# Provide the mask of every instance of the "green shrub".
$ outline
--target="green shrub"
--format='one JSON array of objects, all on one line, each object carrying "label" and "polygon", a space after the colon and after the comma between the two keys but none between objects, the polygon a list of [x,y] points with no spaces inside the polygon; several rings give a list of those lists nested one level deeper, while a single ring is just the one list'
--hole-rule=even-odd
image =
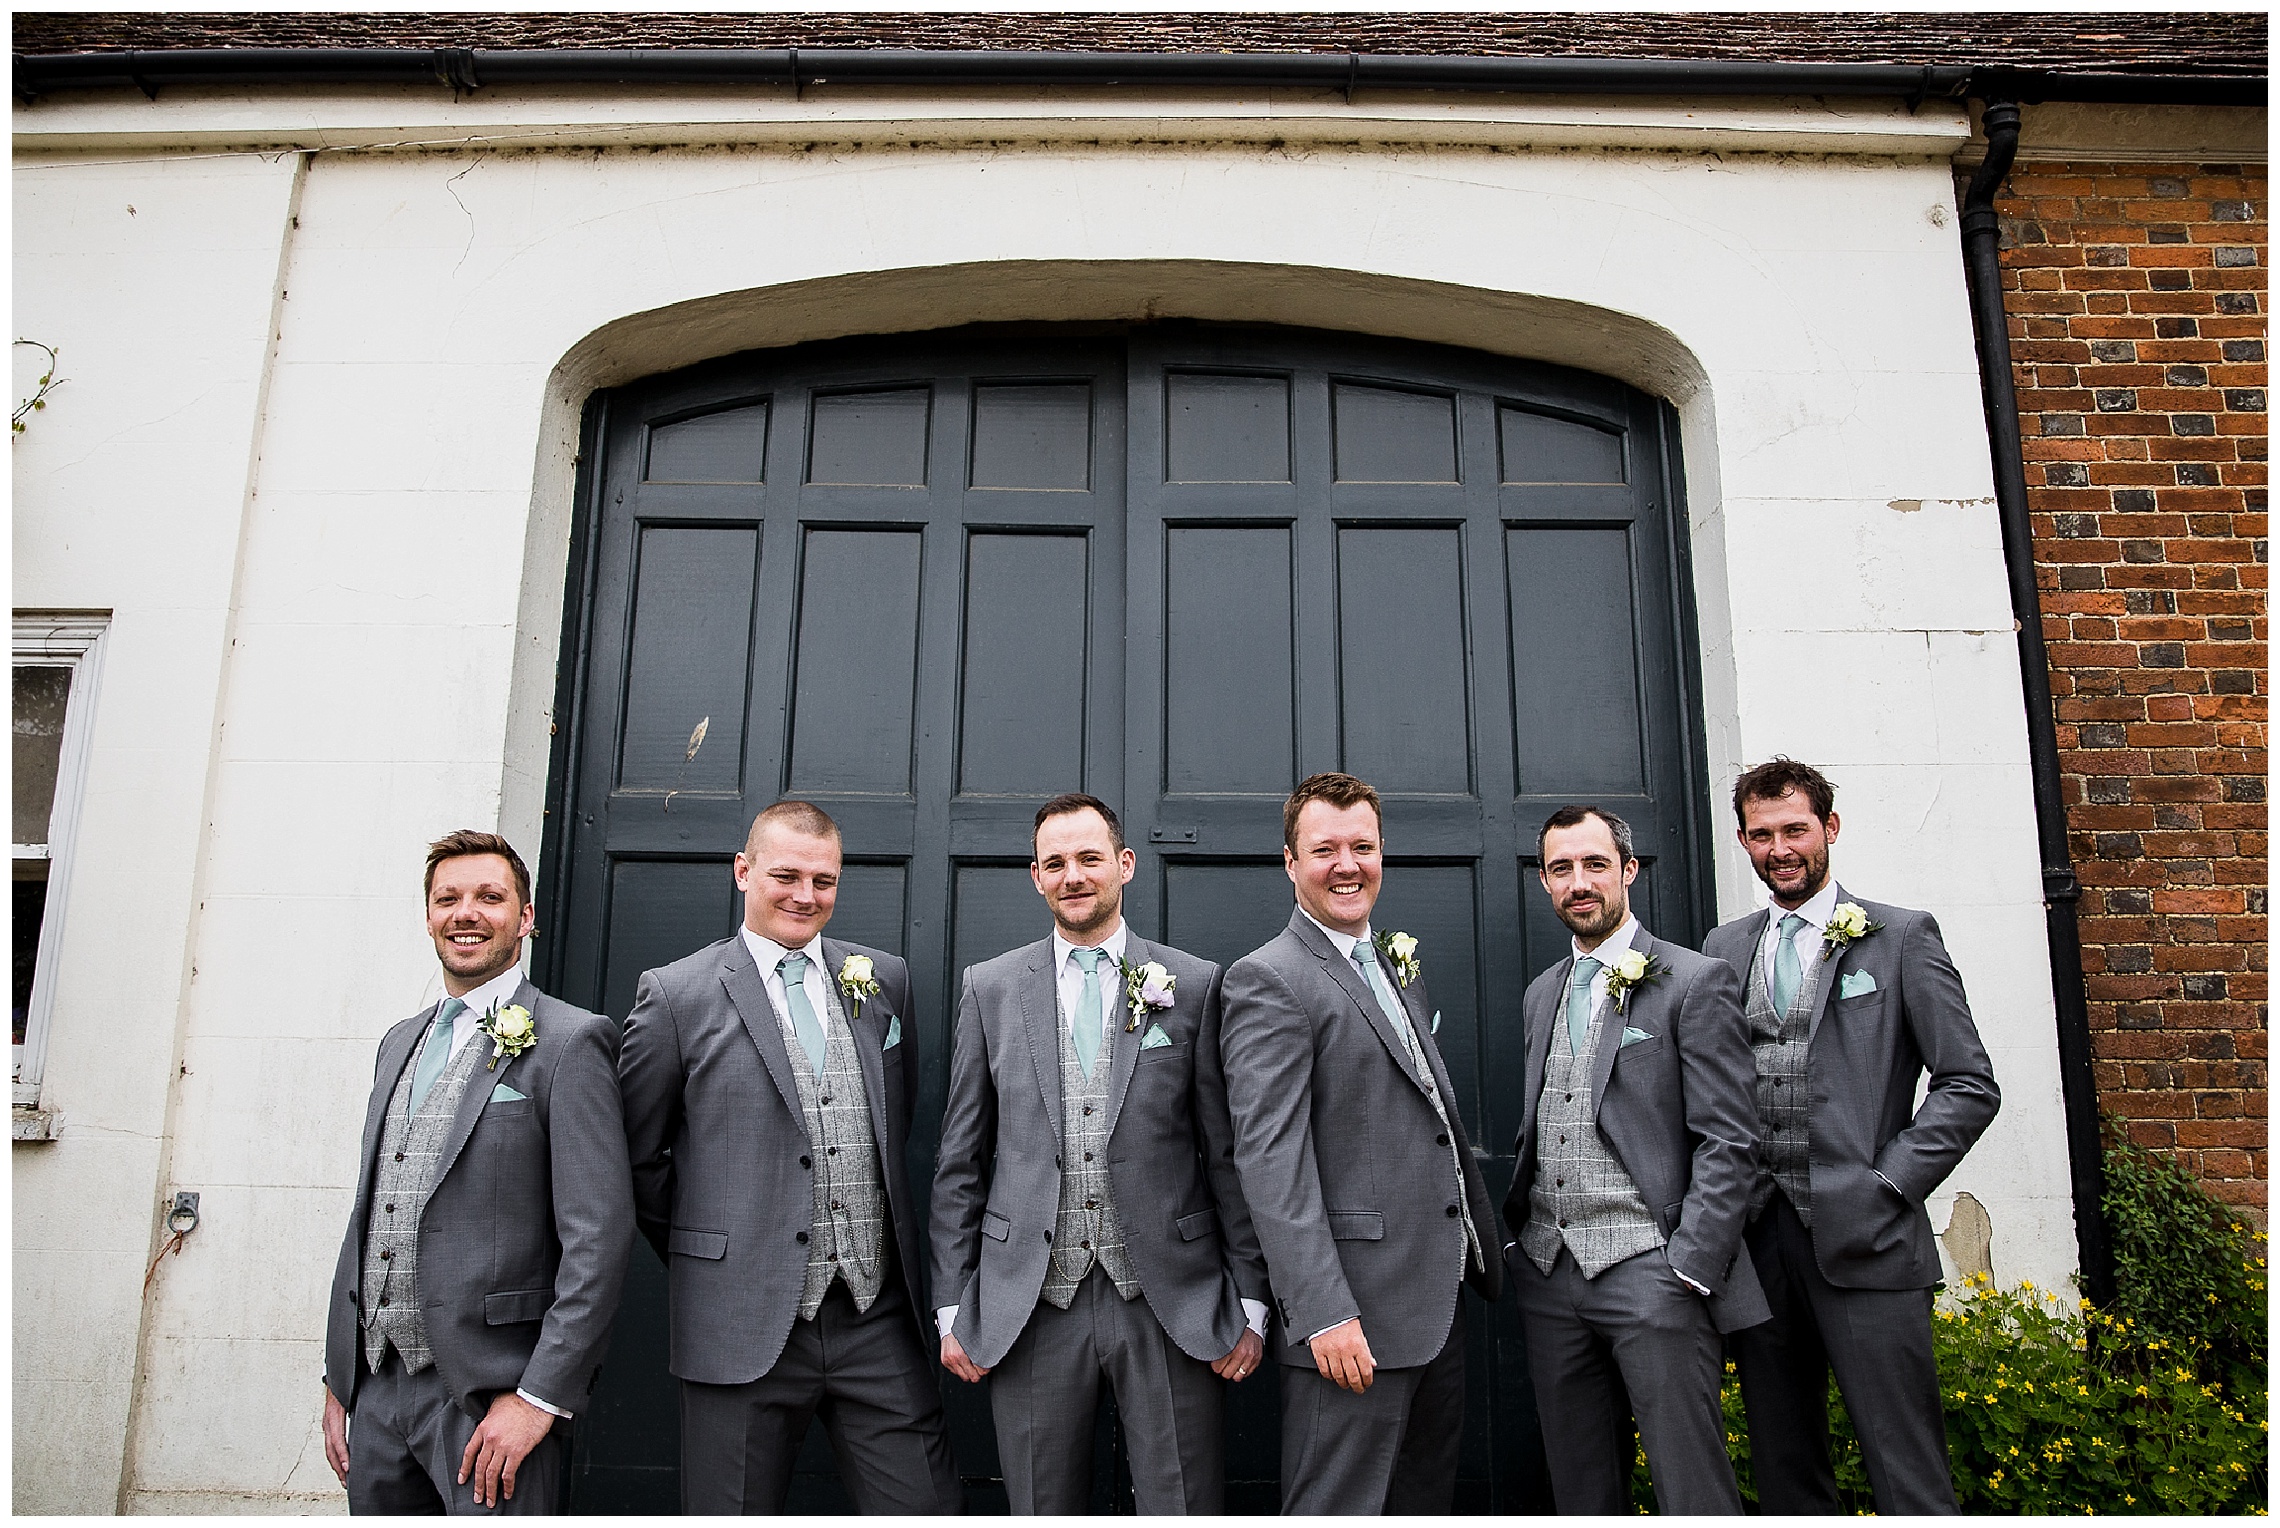
[{"label": "green shrub", "polygon": [[[2266,1510],[2268,1471],[2265,1236],[2231,1217],[2175,1165],[2116,1138],[2109,1139],[2107,1214],[2116,1242],[2118,1296],[2108,1311],[2027,1283],[2002,1291],[1981,1275],[1943,1295],[1932,1327],[1950,1452],[1960,1506],[1968,1513],[2262,1514]],[[1873,1504],[1857,1439],[1833,1382],[1828,1397],[1832,1459],[1843,1509],[1866,1512]],[[1748,1435],[1736,1379],[1729,1364],[1722,1397],[1728,1441],[1744,1500],[1755,1505]],[[1652,1511],[1651,1485],[1642,1451],[1633,1472],[1634,1505]]]}]

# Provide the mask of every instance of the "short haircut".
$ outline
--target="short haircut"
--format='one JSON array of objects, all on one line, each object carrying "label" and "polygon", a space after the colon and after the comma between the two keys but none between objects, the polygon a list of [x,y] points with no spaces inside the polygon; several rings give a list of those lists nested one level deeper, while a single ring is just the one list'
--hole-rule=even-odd
[{"label": "short haircut", "polygon": [[776,826],[805,836],[827,838],[842,844],[842,834],[834,820],[820,808],[804,800],[786,799],[774,803],[757,814],[752,823],[743,847],[747,854],[751,851],[764,825]]},{"label": "short haircut", "polygon": [[1545,820],[1539,832],[1539,867],[1543,864],[1545,843],[1551,830],[1575,827],[1592,818],[1600,819],[1608,828],[1622,864],[1636,860],[1631,827],[1624,819],[1598,806],[1589,804],[1571,804],[1558,809]]},{"label": "short haircut", "polygon": [[1737,778],[1733,788],[1732,802],[1738,825],[1745,827],[1744,804],[1752,799],[1776,800],[1793,789],[1806,798],[1815,816],[1825,824],[1833,811],[1834,787],[1818,770],[1808,764],[1779,755],[1745,772]]},{"label": "short haircut", "polygon": [[1120,854],[1127,846],[1118,814],[1099,798],[1080,792],[1070,792],[1055,796],[1037,810],[1033,823],[1033,861],[1035,856],[1035,836],[1048,819],[1089,810],[1098,813],[1107,825],[1115,850]]},{"label": "short haircut", "polygon": [[1377,819],[1379,834],[1383,834],[1382,805],[1378,791],[1356,776],[1338,772],[1321,772],[1302,781],[1286,800],[1283,816],[1285,846],[1292,854],[1296,853],[1296,833],[1301,809],[1311,801],[1320,801],[1335,808],[1343,809],[1364,803],[1369,805]]},{"label": "short haircut", "polygon": [[450,833],[430,845],[427,852],[423,891],[431,895],[436,868],[445,860],[462,857],[493,855],[503,858],[510,867],[520,902],[525,906],[531,903],[530,875],[524,862],[508,840],[496,834],[470,829],[461,829]]}]

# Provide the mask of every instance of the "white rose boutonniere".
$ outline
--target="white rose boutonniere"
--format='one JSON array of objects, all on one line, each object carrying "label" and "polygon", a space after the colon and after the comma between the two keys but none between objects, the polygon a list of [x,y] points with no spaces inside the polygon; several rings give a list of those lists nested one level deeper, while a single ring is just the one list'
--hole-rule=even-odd
[{"label": "white rose boutonniere", "polygon": [[518,1056],[535,1044],[535,1021],[530,1011],[519,1005],[500,1006],[496,1001],[478,1022],[478,1030],[494,1042],[494,1050],[485,1070],[495,1070],[500,1059]]},{"label": "white rose boutonniere", "polygon": [[1177,978],[1159,963],[1153,961],[1137,964],[1122,960],[1120,967],[1125,983],[1129,1017],[1125,1027],[1128,1032],[1137,1030],[1141,1020],[1147,1013],[1172,1007]]},{"label": "white rose boutonniere", "polygon": [[1393,968],[1398,986],[1404,988],[1421,974],[1421,964],[1416,955],[1418,941],[1406,932],[1385,930],[1374,935],[1374,945]]},{"label": "white rose boutonniere", "polygon": [[1883,925],[1871,921],[1863,908],[1859,904],[1847,902],[1838,904],[1822,931],[1822,960],[1826,961],[1843,951],[1855,942],[1882,929]]},{"label": "white rose boutonniere", "polygon": [[1608,968],[1606,992],[1619,1013],[1626,1011],[1628,998],[1633,989],[1664,976],[1667,970],[1663,962],[1636,950],[1628,950]]},{"label": "white rose boutonniere", "polygon": [[874,974],[874,963],[869,957],[851,953],[843,962],[837,977],[838,983],[849,1004],[859,1014],[863,1001],[881,994],[882,989]]}]

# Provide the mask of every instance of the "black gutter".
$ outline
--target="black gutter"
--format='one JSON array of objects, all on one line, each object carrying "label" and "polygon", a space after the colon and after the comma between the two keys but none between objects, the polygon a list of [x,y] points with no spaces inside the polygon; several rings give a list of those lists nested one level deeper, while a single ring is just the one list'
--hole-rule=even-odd
[{"label": "black gutter", "polygon": [[2022,672],[2071,1179],[2083,1293],[2100,1306],[2110,1302],[2115,1291],[2111,1243],[2103,1212],[2104,1181],[2100,1121],[2078,927],[2079,882],[2071,864],[2049,666],[2043,632],[2007,316],[2003,301],[1995,194],[2011,168],[2019,143],[2020,113],[2017,103],[1991,100],[1981,115],[1988,150],[1962,201],[1961,228],[1998,510]]},{"label": "black gutter", "polygon": [[1304,53],[1162,53],[1061,51],[860,49],[469,49],[259,47],[190,49],[15,56],[14,93],[28,101],[66,89],[136,88],[149,95],[168,86],[434,85],[460,92],[515,85],[803,86],[824,84],[1038,86],[1217,86],[1403,90],[1434,89],[1545,94],[1900,97],[1908,100],[1982,98],[2140,103],[2264,104],[2264,77],[2122,73],[2094,74],[1953,65]]}]

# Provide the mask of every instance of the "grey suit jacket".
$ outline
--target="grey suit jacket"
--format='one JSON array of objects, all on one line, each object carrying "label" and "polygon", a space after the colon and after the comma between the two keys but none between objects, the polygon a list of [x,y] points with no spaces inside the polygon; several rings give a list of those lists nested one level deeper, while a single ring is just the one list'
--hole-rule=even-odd
[{"label": "grey suit jacket", "polygon": [[[1759,1129],[1754,1096],[1754,1059],[1746,1034],[1739,979],[1728,965],[1655,938],[1641,926],[1630,945],[1667,972],[1632,989],[1623,1012],[1603,1001],[1593,1019],[1600,1029],[1592,1078],[1595,1117],[1602,1139],[1633,1180],[1666,1240],[1667,1262],[1710,1290],[1710,1315],[1719,1331],[1734,1331],[1767,1320],[1771,1311],[1741,1236],[1757,1166]],[[1521,1127],[1515,1144],[1516,1172],[1503,1212],[1515,1238],[1527,1223],[1536,1171],[1537,1114],[1551,1044],[1565,1043],[1564,994],[1574,962],[1572,956],[1539,975],[1522,1000],[1526,1057]],[[1622,1045],[1624,1028],[1642,1030],[1649,1038]]]},{"label": "grey suit jacket", "polygon": [[[1171,1339],[1193,1358],[1213,1362],[1233,1349],[1245,1326],[1239,1299],[1267,1300],[1265,1265],[1237,1175],[1220,1052],[1220,970],[1211,964],[1129,933],[1124,958],[1135,964],[1158,961],[1176,977],[1173,1007],[1150,1012],[1133,1027],[1120,982],[1109,990],[1109,1180],[1143,1298]],[[1042,1290],[1060,1201],[1063,1116],[1060,1019],[1050,937],[974,966],[965,973],[931,1208],[935,1288],[944,1302],[959,1301],[953,1332],[976,1364],[995,1367],[1025,1327]],[[1171,1043],[1142,1049],[1143,1038],[1158,1025]]]},{"label": "grey suit jacket", "polygon": [[1377,1364],[1394,1369],[1420,1366],[1440,1354],[1455,1316],[1459,1284],[1419,1265],[1420,1248],[1445,1243],[1453,1215],[1471,1215],[1487,1265],[1466,1275],[1485,1299],[1500,1295],[1503,1270],[1491,1201],[1463,1128],[1455,1094],[1430,1031],[1433,1012],[1422,976],[1398,991],[1448,1110],[1464,1178],[1464,1203],[1455,1203],[1449,1176],[1450,1145],[1403,1043],[1348,957],[1296,908],[1285,931],[1229,968],[1224,981],[1222,1042],[1239,1173],[1267,1264],[1281,1340],[1270,1345],[1284,1364],[1311,1366],[1310,1336],[1358,1315]]},{"label": "grey suit jacket", "polygon": [[[642,973],[619,1059],[638,1225],[669,1268],[670,1371],[682,1379],[711,1384],[744,1384],[774,1368],[798,1313],[814,1211],[811,1146],[789,1054],[762,976],[740,935],[732,935],[669,965]],[[915,1086],[911,1023],[894,1021],[910,1009],[909,971],[901,957],[825,937],[822,944],[831,980],[850,953],[869,956],[882,992],[848,1013],[873,1125],[897,1257],[914,1317],[924,1321],[924,1283],[916,1219],[904,1161]],[[934,1349],[922,1326],[922,1351]]]},{"label": "grey suit jacket", "polygon": [[[582,1411],[601,1364],[621,1292],[633,1234],[633,1205],[614,1064],[619,1030],[612,1021],[548,997],[525,980],[513,1000],[534,1015],[535,1043],[519,1055],[474,1072],[444,1146],[420,1226],[418,1287],[435,1364],[458,1404],[479,1419],[497,1392],[521,1389],[564,1410]],[[359,1317],[360,1285],[378,1147],[388,1100],[436,1011],[433,1006],[393,1026],[381,1040],[363,1134],[357,1192],[328,1302],[325,1384],[349,1408],[365,1371]],[[525,1097],[494,1100],[501,1084]],[[491,1046],[479,1035],[466,1044]]]},{"label": "grey suit jacket", "polygon": [[[1823,961],[1807,1056],[1814,1257],[1824,1276],[1837,1287],[1900,1289],[1926,1287],[1941,1278],[1937,1249],[1923,1202],[1952,1171],[1998,1113],[2001,1093],[1970,1013],[1961,979],[1930,913],[1856,899],[1879,929]],[[1746,975],[1770,913],[1762,910],[1718,927],[1705,942],[1705,951]],[[1850,998],[1839,995],[1844,978],[1865,972],[1875,986]],[[1921,1108],[1916,1105],[1917,1080],[1928,1071],[1931,1079]]]}]

